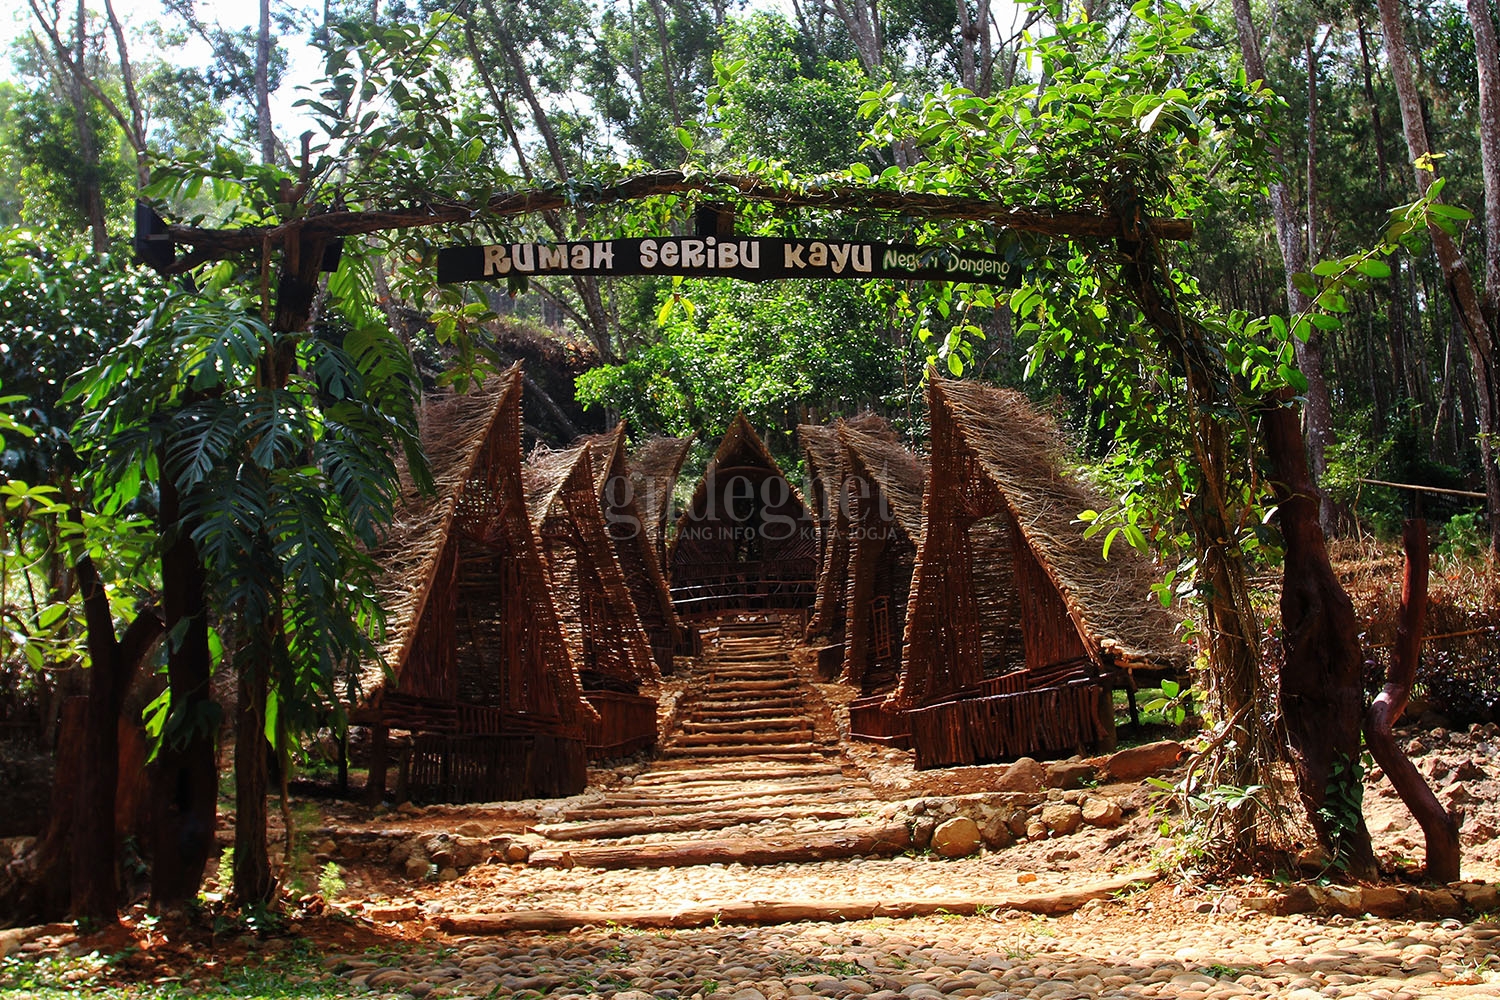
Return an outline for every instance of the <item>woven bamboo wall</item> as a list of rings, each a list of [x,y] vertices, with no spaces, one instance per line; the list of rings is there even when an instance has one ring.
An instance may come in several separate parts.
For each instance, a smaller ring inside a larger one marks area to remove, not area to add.
[[[439,398],[423,409],[423,440],[440,497],[434,502],[407,480],[390,533],[373,555],[384,570],[382,593],[387,594],[390,676],[373,675],[372,696],[355,717],[419,731],[444,719],[480,725],[489,733],[522,729],[581,739],[583,721],[592,715],[563,640],[548,581],[527,520],[520,474],[521,420],[521,374],[518,366],[470,396]],[[491,711],[460,716],[459,702]]]
[[[583,439],[589,445],[597,493],[610,539],[659,670],[668,674],[673,668],[673,653],[683,642],[683,628],[676,614],[658,556],[645,528],[648,518],[627,464],[624,443],[624,425],[622,421],[612,432]]]
[[[799,495],[742,414],[737,415],[696,488],[692,502],[679,519],[668,558],[673,598],[680,614],[721,613],[728,610],[763,608],[805,608],[811,605],[817,568],[816,528]]]

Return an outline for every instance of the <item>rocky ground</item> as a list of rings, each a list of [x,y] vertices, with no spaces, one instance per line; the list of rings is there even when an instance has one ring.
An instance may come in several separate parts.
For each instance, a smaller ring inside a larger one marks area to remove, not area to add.
[[[307,831],[309,873],[335,864],[346,886],[322,917],[301,927],[315,938],[332,991],[396,997],[645,1000],[784,1000],[801,996],[861,1000],[1145,998],[1500,998],[1500,970],[1492,971],[1500,917],[1500,774],[1495,763],[1500,727],[1401,732],[1406,746],[1445,804],[1463,811],[1464,884],[1419,888],[1413,881],[1423,851],[1421,833],[1378,770],[1367,775],[1366,814],[1390,878],[1381,886],[1330,886],[1329,872],[1302,871],[1288,884],[1255,880],[1210,882],[1169,861],[1179,845],[1162,831],[1162,803],[1147,778],[1175,779],[1180,746],[1161,742],[1094,759],[916,771],[909,752],[840,740],[838,701],[825,697],[819,710],[785,725],[798,751],[706,767],[692,755],[622,763],[591,772],[589,789],[572,799],[371,811],[349,805],[325,806],[321,828]],[[40,956],[100,948],[65,927],[40,932],[0,932],[0,949]],[[204,985],[214,962],[195,945],[175,953],[187,970],[149,966],[140,974]],[[738,864],[733,853],[822,839],[830,855]],[[661,854],[727,846],[730,861],[660,864]],[[225,946],[249,963],[263,945],[247,935],[228,944],[211,940],[206,954]],[[839,843],[873,832],[880,849],[867,856],[842,856]],[[137,913],[130,926],[167,938]]]

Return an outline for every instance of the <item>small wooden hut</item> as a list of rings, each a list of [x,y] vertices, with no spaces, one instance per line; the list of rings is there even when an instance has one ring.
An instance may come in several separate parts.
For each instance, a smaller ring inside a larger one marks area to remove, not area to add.
[[[1060,468],[1061,441],[1054,424],[1034,411],[1020,394],[971,382],[952,382],[933,376],[929,390],[932,448],[921,541],[907,615],[902,677],[885,708],[907,711],[919,767],[973,763],[1033,754],[1062,753],[1113,742],[1113,714],[1108,691],[1114,679],[1138,667],[1170,668],[1186,663],[1186,652],[1174,638],[1175,622],[1151,595],[1152,568],[1132,550],[1117,545],[1105,561],[1098,539],[1084,539],[1076,515],[1101,503]],[[1011,671],[986,679],[980,622],[992,609],[975,598],[979,582],[1005,579],[1010,583],[990,586],[1015,593],[1022,649],[1012,651]],[[973,535],[984,520],[998,521],[1009,541],[1010,558],[1003,563],[976,551]]]
[[[849,564],[846,586],[846,620],[842,680],[858,687],[862,696],[849,705],[852,736],[903,746],[910,732],[904,714],[884,711],[883,702],[901,673],[901,640],[918,545],[921,537],[922,502],[927,476],[923,461],[895,440],[859,429],[848,422],[837,427],[847,466],[849,522]]]
[[[669,525],[675,487],[693,440],[691,435],[683,438],[654,437],[647,440],[627,457],[627,466],[639,507],[645,518],[645,529],[665,576]]]
[[[372,727],[371,794],[384,793],[389,729],[412,733],[412,752],[404,767],[405,792],[416,800],[460,802],[560,796],[578,793],[585,785],[584,729],[596,716],[584,697],[554,605],[549,579],[527,517],[521,471],[521,371],[518,364],[467,395],[430,398],[421,414],[422,443],[437,490],[434,498],[405,477],[393,522],[373,555],[382,572],[378,587],[389,616],[381,662],[365,665],[350,721]]]
[[[812,512],[816,520],[818,572],[814,603],[806,633],[808,640],[821,638],[834,645],[841,644],[844,627],[844,598],[846,589],[848,562],[848,505],[842,500],[844,477],[842,449],[835,425],[802,424],[797,427],[797,437],[807,466]]]
[[[647,498],[639,496],[627,467],[625,448],[625,425],[622,420],[611,432],[582,439],[589,445],[595,488],[611,541],[659,670],[663,673],[672,672],[674,652],[684,644],[683,630],[675,611],[659,558],[645,526],[649,516],[639,501]]]
[[[656,697],[640,693],[642,683],[659,679],[650,647],[612,541],[596,487],[591,445],[585,444],[568,450],[535,454],[523,469],[527,506],[548,570],[556,607],[587,698],[599,715],[586,729],[588,755],[597,759],[621,756],[654,746],[657,738]]]
[[[696,487],[690,504],[679,519],[668,560],[674,602],[682,616],[715,615],[725,611],[779,608],[805,610],[812,602],[817,569],[816,528],[799,494],[741,412],[734,419]]]

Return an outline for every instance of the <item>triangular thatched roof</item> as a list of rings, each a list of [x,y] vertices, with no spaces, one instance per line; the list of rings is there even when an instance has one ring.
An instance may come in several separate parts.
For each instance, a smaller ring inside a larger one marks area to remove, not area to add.
[[[1190,655],[1176,636],[1176,621],[1151,592],[1156,573],[1145,559],[1123,543],[1112,546],[1108,560],[1103,557],[1101,539],[1083,537],[1084,526],[1076,519],[1083,510],[1104,508],[1108,503],[1063,470],[1064,443],[1053,421],[1038,413],[1022,394],[970,381],[950,381],[933,376],[932,399],[949,410],[964,444],[971,449],[985,475],[993,482],[1032,554],[1059,593],[1089,650],[1124,666],[1184,666]]]
[[[661,558],[646,528],[650,517],[642,507],[647,499],[630,473],[625,451],[625,422],[621,421],[610,432],[582,437],[575,443],[588,445],[596,491],[618,559],[659,667],[663,672],[671,672],[673,652],[682,639],[681,628],[661,564]]]
[[[594,475],[592,448],[585,444],[567,450],[534,454],[523,470],[528,512],[547,561],[557,609],[568,636],[572,657],[579,671],[591,671],[623,681],[653,680],[659,676],[648,642],[607,527]]]
[[[694,438],[690,435],[685,437],[651,437],[627,456],[627,464],[648,537],[665,568],[666,537],[675,486]]]
[[[888,500],[896,526],[905,534],[911,546],[916,546],[921,536],[922,501],[928,471],[921,459],[905,447],[892,435],[888,437],[865,429],[852,422],[841,422],[838,428],[839,440],[846,450],[847,461],[853,474],[867,476]]]
[[[504,668],[522,672],[524,703],[495,707],[557,716],[571,725],[594,714],[583,698],[578,676],[566,649],[539,553],[525,514],[520,473],[522,373],[517,364],[465,395],[444,394],[428,397],[419,416],[422,443],[436,491],[424,494],[405,472],[392,521],[372,555],[382,572],[376,586],[387,617],[380,662],[364,665],[357,693],[368,706],[378,705],[386,691],[436,702],[457,702],[475,685],[504,689],[498,677],[487,677],[494,664],[458,663],[452,603],[461,602],[466,552],[496,543],[505,545],[526,614],[511,621],[486,618],[477,625],[491,633],[514,628],[523,633],[517,647],[526,661]],[[465,636],[466,651],[484,646],[484,635]]]

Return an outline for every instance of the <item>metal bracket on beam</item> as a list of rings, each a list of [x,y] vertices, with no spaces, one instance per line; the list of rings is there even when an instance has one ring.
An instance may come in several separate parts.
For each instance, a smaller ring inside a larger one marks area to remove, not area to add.
[[[133,246],[137,261],[160,272],[170,267],[175,260],[175,243],[164,220],[145,201],[137,200],[135,204]]]
[[[695,235],[699,237],[713,236],[717,238],[733,237],[735,232],[735,215],[733,207],[726,204],[708,203],[700,206],[695,213]]]

